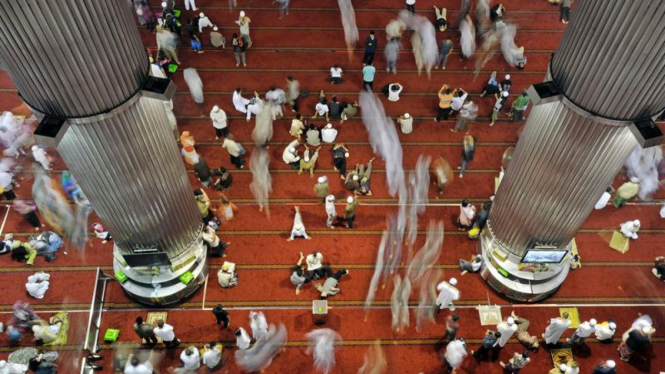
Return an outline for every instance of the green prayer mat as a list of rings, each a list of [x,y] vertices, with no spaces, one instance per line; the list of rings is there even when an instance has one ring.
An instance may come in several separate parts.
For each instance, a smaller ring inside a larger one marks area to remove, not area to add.
[[[569,314],[569,318],[572,322],[569,328],[570,329],[576,329],[579,327],[580,323],[579,310],[575,307],[571,307],[569,308],[559,308],[559,315],[562,319],[563,317],[563,313],[566,312]]]
[[[66,345],[68,338],[68,332],[70,324],[68,317],[68,312],[59,312],[52,317],[52,319],[59,319],[62,323],[59,331],[57,335],[58,336],[56,340],[50,343],[45,343],[44,346],[53,346]]]

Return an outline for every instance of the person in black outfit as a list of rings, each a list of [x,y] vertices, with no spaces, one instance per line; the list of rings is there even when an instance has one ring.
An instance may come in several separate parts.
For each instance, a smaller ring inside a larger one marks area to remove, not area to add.
[[[343,143],[337,143],[333,148],[333,161],[335,170],[338,170],[340,174],[340,179],[344,180],[346,176],[346,159],[349,151],[344,145]]]
[[[363,58],[363,63],[368,65],[372,64],[378,45],[378,41],[375,35],[375,31],[371,31],[365,42],[365,52]]]
[[[653,274],[658,277],[662,280],[665,281],[665,258],[664,256],[660,256],[655,259],[654,267],[652,270]]]
[[[329,119],[332,120],[341,120],[342,107],[338,100],[336,96],[332,96],[332,98],[330,102],[328,102],[329,112]]]
[[[229,313],[225,310],[223,308],[221,304],[217,304],[213,309],[212,312],[216,318],[216,322],[218,325],[223,324],[222,328],[227,329],[230,323]]]
[[[472,350],[471,352],[474,357],[480,359],[487,359],[488,355],[495,345],[497,341],[501,336],[501,333],[490,330],[488,330],[485,337],[484,337],[480,346],[476,351]],[[499,351],[494,350],[492,355],[496,355]]]
[[[30,359],[28,366],[29,370],[37,374],[56,374],[57,370],[56,364],[52,362],[47,362],[42,359],[43,355],[41,352],[39,355],[35,357]]]
[[[481,232],[483,230],[487,220],[488,219],[489,211],[491,207],[491,203],[487,202],[485,203],[484,203],[480,211],[474,218],[472,225],[472,227],[478,227]]]

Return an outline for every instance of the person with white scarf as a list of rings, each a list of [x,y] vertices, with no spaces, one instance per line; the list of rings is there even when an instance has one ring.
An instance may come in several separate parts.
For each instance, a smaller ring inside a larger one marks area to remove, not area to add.
[[[263,337],[267,335],[268,331],[268,326],[267,321],[263,312],[250,311],[249,316],[250,322],[250,326],[254,340],[259,340]]]
[[[306,230],[301,217],[299,206],[295,206],[295,215],[292,228],[290,237],[286,241],[291,241],[295,239],[295,237],[303,237],[308,240],[310,240],[312,236],[307,235]]]

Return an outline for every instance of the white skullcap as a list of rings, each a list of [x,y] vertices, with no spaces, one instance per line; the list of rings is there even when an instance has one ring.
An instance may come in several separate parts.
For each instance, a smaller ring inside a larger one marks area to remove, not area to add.
[[[290,147],[289,150],[290,153],[295,153],[296,151],[297,150],[293,147]]]
[[[305,152],[304,158],[305,162],[309,162],[310,160],[310,158],[308,154],[306,153]]]
[[[213,31],[218,31],[218,27],[216,26],[214,26],[213,29]]]
[[[608,326],[611,330],[616,330],[617,327],[615,323],[614,322],[610,322]]]
[[[450,285],[455,286],[457,283],[458,282],[456,278],[452,278],[449,280],[449,284],[452,284]]]
[[[616,364],[614,360],[607,360],[605,364],[606,364],[607,367],[611,368],[615,368]]]
[[[329,122],[326,126],[326,128],[330,128],[329,129],[333,127],[334,126],[330,123]]]
[[[352,179],[355,181],[357,181],[359,179],[358,175],[353,175]]]
[[[506,80],[510,80],[510,77],[512,77],[508,74],[506,74],[505,77]]]
[[[7,364],[5,360],[0,360],[0,368],[2,368],[6,367]]]
[[[244,11],[240,11],[240,17],[244,17],[245,16],[245,12]]]
[[[508,325],[513,325],[515,322],[513,317],[508,317],[507,322]]]
[[[335,196],[331,194],[332,195],[328,195],[326,198],[326,200],[331,202],[335,200]]]
[[[199,17],[203,18],[204,17],[205,17],[204,13],[202,11],[200,14],[199,12]]]
[[[345,158],[346,156],[347,158],[351,155],[350,154],[349,152],[345,152],[344,156],[345,154]]]
[[[353,203],[354,199],[353,196],[349,196],[347,199],[347,203]]]
[[[594,318],[590,319],[589,323],[591,326],[595,326],[597,323],[596,319],[592,319]]]
[[[560,370],[565,372],[567,369],[568,368],[566,364],[561,364],[559,367]]]
[[[39,146],[37,145],[33,145],[31,148],[31,149],[33,152],[39,149]]]
[[[504,97],[508,97],[509,95],[508,91],[503,91],[501,95]]]
[[[634,225],[639,226],[641,225],[641,222],[638,220],[634,220],[633,223]]]
[[[162,2],[161,5],[163,8],[166,8],[168,4],[166,3],[168,2]]]
[[[635,183],[639,183],[639,178],[635,177],[631,177],[630,180],[631,182]]]
[[[404,117],[408,119],[409,117],[410,119],[410,114],[409,113],[405,113],[404,116]]]
[[[218,105],[214,105],[216,106],[213,106],[212,110],[213,108],[213,112],[214,111],[216,112],[220,110],[218,109],[220,109]]]
[[[642,332],[647,335],[653,333],[653,329],[649,326],[645,326],[642,328]]]
[[[318,178],[318,183],[325,183],[327,180],[327,176],[322,176]]]
[[[28,277],[28,282],[31,283],[35,283],[37,280],[36,276],[32,275]]]

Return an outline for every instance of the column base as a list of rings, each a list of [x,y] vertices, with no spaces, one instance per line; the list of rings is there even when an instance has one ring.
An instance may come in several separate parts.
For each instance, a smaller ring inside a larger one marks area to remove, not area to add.
[[[195,293],[204,282],[208,273],[208,267],[206,261],[207,249],[199,237],[190,247],[176,258],[171,259],[173,265],[169,266],[149,267],[129,267],[124,261],[121,255],[114,248],[114,260],[113,264],[114,272],[122,271],[127,277],[126,281],[121,284],[125,292],[135,301],[150,306],[165,306],[180,303]],[[193,278],[187,285],[181,281],[179,277],[189,271],[193,274]]]
[[[522,302],[537,302],[545,299],[554,293],[566,278],[570,269],[569,262],[571,258],[568,254],[559,264],[547,264],[547,269],[543,271],[531,272],[520,269],[521,258],[510,254],[494,237],[489,223],[480,238],[478,248],[483,257],[483,266],[479,274],[487,281],[489,286],[497,292],[512,300]],[[569,251],[572,245],[570,242],[566,247]]]

